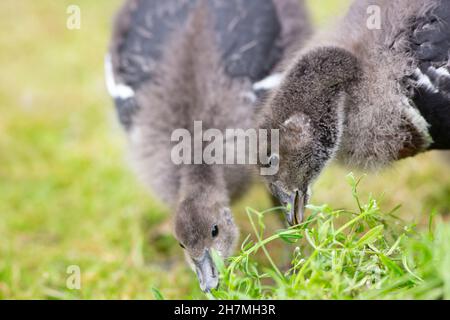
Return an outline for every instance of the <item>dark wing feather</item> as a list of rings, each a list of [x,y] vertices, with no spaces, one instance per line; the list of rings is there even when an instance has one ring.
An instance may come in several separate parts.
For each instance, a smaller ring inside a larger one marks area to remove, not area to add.
[[[419,18],[417,22],[413,37],[413,45],[415,49],[416,56],[420,61],[422,65],[431,64],[435,66],[441,66],[448,63],[450,44],[450,1],[446,0],[436,0],[438,3],[437,7],[424,16]]]
[[[430,125],[430,133],[434,141],[431,149],[450,149],[450,82],[449,63],[450,41],[450,1],[446,0],[438,0],[438,6],[425,16],[418,19],[412,38],[412,47],[419,64],[420,71],[415,76],[417,81],[415,87],[413,98],[414,102],[421,113]]]
[[[111,76],[115,84],[123,84],[135,91],[139,90],[140,86],[151,79],[169,36],[173,31],[181,28],[182,24],[186,21],[190,11],[198,0],[127,0],[116,16],[110,52]],[[133,95],[125,98],[116,96],[114,98],[119,120],[127,130],[131,128],[133,115],[140,109]]]
[[[247,77],[256,82],[268,76],[288,52],[301,45],[311,32],[310,22],[303,1],[293,0],[212,0],[208,1],[216,18],[216,31],[226,70],[231,77]]]
[[[113,56],[114,73],[119,82],[124,83],[130,86],[134,89],[138,89],[140,85],[151,78],[157,64],[161,56],[166,42],[173,31],[181,28],[182,24],[186,21],[190,11],[198,0],[128,0],[117,16],[115,26],[111,51]]]
[[[209,3],[215,19],[217,40],[224,63],[226,72],[232,77],[247,77],[254,81],[260,80],[268,75],[281,58],[283,53],[283,49],[277,42],[281,34],[281,25],[277,15],[276,7],[272,1],[248,0],[210,0]]]
[[[113,77],[116,83],[123,84],[136,91],[142,84],[152,80],[155,69],[160,61],[165,45],[173,32],[182,30],[192,10],[198,5],[207,5],[215,23],[216,44],[221,55],[226,73],[231,77],[247,78],[256,82],[268,76],[282,59],[284,54],[298,41],[303,40],[310,31],[309,22],[301,1],[293,0],[136,0],[128,0],[119,12],[114,25],[113,39],[110,51]],[[116,97],[115,100],[121,122],[128,128],[131,124],[131,118],[138,108],[132,96],[125,99]]]

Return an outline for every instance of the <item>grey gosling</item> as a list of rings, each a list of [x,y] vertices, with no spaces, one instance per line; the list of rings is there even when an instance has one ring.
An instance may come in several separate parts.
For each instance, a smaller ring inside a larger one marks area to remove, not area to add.
[[[247,130],[255,127],[255,113],[265,92],[271,88],[277,76],[273,74],[280,62],[300,45],[309,33],[309,20],[302,5],[296,0],[129,0],[119,12],[115,21],[112,43],[105,65],[108,89],[115,102],[120,121],[128,135],[130,152],[136,172],[161,200],[168,204],[174,212],[175,235],[186,254],[187,260],[196,272],[202,291],[209,291],[218,285],[218,274],[211,255],[212,248],[225,258],[232,253],[239,233],[230,210],[230,202],[242,195],[248,187],[251,179],[251,166],[225,165],[209,165],[202,161],[195,165],[174,163],[170,157],[175,143],[170,139],[175,129],[184,129],[194,136],[194,121],[201,121],[203,130],[217,129],[223,132],[228,128]],[[203,151],[205,145],[193,145],[192,151]]]
[[[334,30],[320,33],[296,57],[285,75],[279,88],[271,96],[260,116],[259,124],[262,129],[280,129],[280,154],[269,153],[270,161],[279,163],[279,173],[266,178],[272,194],[286,207],[287,220],[292,226],[301,223],[310,195],[311,185],[328,163],[335,159],[346,165],[367,170],[380,168],[393,162],[433,149],[448,149],[450,145],[450,74],[448,69],[450,42],[450,1],[432,0],[357,0],[352,5],[348,13]],[[370,25],[368,12],[379,12],[379,27]]]

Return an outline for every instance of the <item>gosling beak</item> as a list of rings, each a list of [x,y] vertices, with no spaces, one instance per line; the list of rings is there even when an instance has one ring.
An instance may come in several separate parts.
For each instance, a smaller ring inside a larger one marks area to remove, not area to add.
[[[193,259],[194,264],[196,269],[197,276],[199,281],[201,290],[206,293],[210,292],[212,289],[216,289],[219,284],[219,276],[209,250],[206,250],[202,257],[199,259]]]
[[[272,183],[270,187],[272,193],[280,202],[286,209],[286,220],[290,226],[294,226],[300,224],[303,220],[305,209],[307,202],[307,197],[306,193],[303,193],[298,190],[292,192],[288,192],[276,183]]]
[[[306,203],[306,197],[302,193],[297,190],[293,192],[292,192],[289,198],[289,201],[287,205],[287,220],[290,226],[294,226],[299,224],[303,221]]]

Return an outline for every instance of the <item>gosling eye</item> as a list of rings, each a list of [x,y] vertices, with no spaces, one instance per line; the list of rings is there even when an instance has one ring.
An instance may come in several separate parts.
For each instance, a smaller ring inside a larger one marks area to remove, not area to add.
[[[263,165],[264,169],[265,168],[277,167],[279,164],[279,158],[280,158],[278,154],[275,153],[269,156],[268,163]]]
[[[181,243],[179,243],[179,246],[183,249],[185,249],[185,246]]]
[[[211,233],[213,238],[216,238],[217,237],[219,233],[219,229],[217,225],[214,225],[212,229],[212,232]]]
[[[271,155],[269,159],[269,163],[271,167],[276,167],[280,164],[279,163],[280,158],[278,154],[275,153]]]

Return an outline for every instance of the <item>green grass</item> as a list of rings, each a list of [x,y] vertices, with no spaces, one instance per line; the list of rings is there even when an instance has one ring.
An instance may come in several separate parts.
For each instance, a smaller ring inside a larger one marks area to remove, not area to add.
[[[128,168],[124,135],[117,123],[112,103],[106,93],[103,77],[103,59],[109,39],[111,18],[121,0],[38,0],[1,0],[0,9],[0,112],[0,299],[26,298],[51,299],[135,298],[152,299],[156,287],[166,299],[182,298],[206,298],[200,291],[194,274],[186,265],[181,250],[171,236],[170,212],[149,195]],[[387,208],[403,205],[397,214],[406,220],[426,225],[429,213],[435,211],[445,219],[450,210],[450,179],[447,165],[438,154],[431,153],[401,162],[385,172],[368,176],[360,190],[362,197],[372,193],[380,200],[380,206]],[[335,166],[326,171],[315,187],[313,203],[329,203],[335,208],[352,208],[354,199],[346,187],[346,170]],[[260,213],[272,206],[264,188],[259,185],[233,209],[241,229],[242,240],[253,230],[244,211],[248,205]],[[331,16],[342,12],[349,1],[323,0],[310,0],[317,25],[328,22]],[[69,4],[79,4],[82,14],[82,29],[71,31],[66,28],[66,9]],[[82,290],[70,290],[66,288],[67,269],[71,265],[81,266]],[[279,240],[268,245],[268,249],[281,266],[291,260],[290,253]],[[266,234],[275,234],[280,224],[273,215],[265,215]],[[260,249],[255,257],[261,266],[268,265]],[[426,240],[417,243],[433,250]]]
[[[327,206],[316,207],[310,206],[312,213],[305,222],[300,225],[265,237],[264,217],[268,214],[274,214],[277,210],[258,212],[252,209],[246,209],[255,234],[243,242],[239,255],[229,258],[226,265],[216,256],[216,260],[221,270],[221,286],[209,297],[219,299],[391,299],[450,299],[450,260],[447,253],[450,248],[450,225],[440,225],[437,230],[432,230],[432,219],[430,219],[430,231],[424,234],[416,233],[414,226],[407,226],[394,214],[396,210],[386,213],[382,212],[376,200],[370,197],[366,204],[362,204],[357,192],[359,181],[355,180],[353,175],[349,175],[348,179],[352,188],[352,194],[356,203],[357,211],[334,210]],[[275,240],[296,246],[292,253],[291,261],[285,272],[276,263],[266,246]],[[258,253],[263,253],[268,263],[262,266],[255,257]]]

